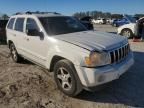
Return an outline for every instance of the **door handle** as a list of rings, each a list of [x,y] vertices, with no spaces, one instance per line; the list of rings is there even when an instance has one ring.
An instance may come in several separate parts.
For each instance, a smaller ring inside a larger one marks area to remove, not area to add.
[[[14,37],[16,37],[16,34],[13,34]]]
[[[27,41],[29,41],[29,38],[26,38]]]
[[[29,38],[25,37],[24,39],[27,41],[29,41]]]

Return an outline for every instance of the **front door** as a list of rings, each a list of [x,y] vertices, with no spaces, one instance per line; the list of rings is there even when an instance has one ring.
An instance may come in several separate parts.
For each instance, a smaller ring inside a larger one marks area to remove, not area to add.
[[[32,18],[27,18],[25,30],[26,34],[24,38],[25,53],[26,57],[27,57],[35,62],[40,63],[38,64],[44,65],[45,61],[46,63],[47,48],[48,50],[47,46],[48,47],[46,39],[44,35],[43,34],[43,38],[40,37],[39,34],[35,35],[31,36],[33,35],[28,35],[28,31],[31,30],[36,30],[40,32],[40,27],[36,21],[36,19]]]

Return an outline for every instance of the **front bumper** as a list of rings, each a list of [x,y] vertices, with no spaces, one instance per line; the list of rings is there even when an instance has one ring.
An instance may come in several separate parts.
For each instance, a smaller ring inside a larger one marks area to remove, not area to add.
[[[131,67],[134,63],[133,55],[131,52],[127,57],[126,59],[121,62],[117,64],[114,64],[102,67],[96,68],[87,68],[85,67],[75,66],[77,72],[80,79],[81,83],[84,87],[92,87],[104,84],[112,81],[117,79]]]

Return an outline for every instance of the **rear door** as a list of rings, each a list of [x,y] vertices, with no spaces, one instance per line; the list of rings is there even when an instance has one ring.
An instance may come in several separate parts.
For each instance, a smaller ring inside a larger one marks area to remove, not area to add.
[[[25,18],[21,17],[22,18],[17,18],[15,23],[13,36],[16,37],[15,40],[17,44],[16,43],[16,47],[17,49],[19,54],[23,54],[24,47],[23,44],[23,40],[25,35],[24,30],[24,26]]]

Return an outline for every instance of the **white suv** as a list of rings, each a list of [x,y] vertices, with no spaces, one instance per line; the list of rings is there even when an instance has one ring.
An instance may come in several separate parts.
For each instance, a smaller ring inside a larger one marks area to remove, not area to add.
[[[119,27],[117,31],[117,33],[128,38],[137,37],[141,37],[142,33],[143,25],[144,21],[144,17],[143,17],[136,21],[137,20],[132,17],[128,16],[127,15],[127,20],[128,18],[130,23],[129,24],[125,24],[125,25]]]
[[[22,57],[31,61],[47,69],[51,72],[54,72],[54,78],[57,85],[60,90],[64,93],[70,96],[74,96],[78,94],[83,89],[92,90],[92,88],[97,87],[104,84],[112,81],[113,80],[117,79],[124,73],[132,66],[134,62],[132,53],[130,47],[126,38],[113,34],[96,31],[88,31],[79,21],[72,17],[66,16],[61,15],[57,13],[28,13],[26,14],[16,15],[11,17],[8,23],[6,28],[7,38],[7,42],[11,52],[12,58],[15,62],[19,62]]]
[[[106,24],[106,19],[102,18],[98,18],[97,20],[93,19],[92,22],[95,24]]]

